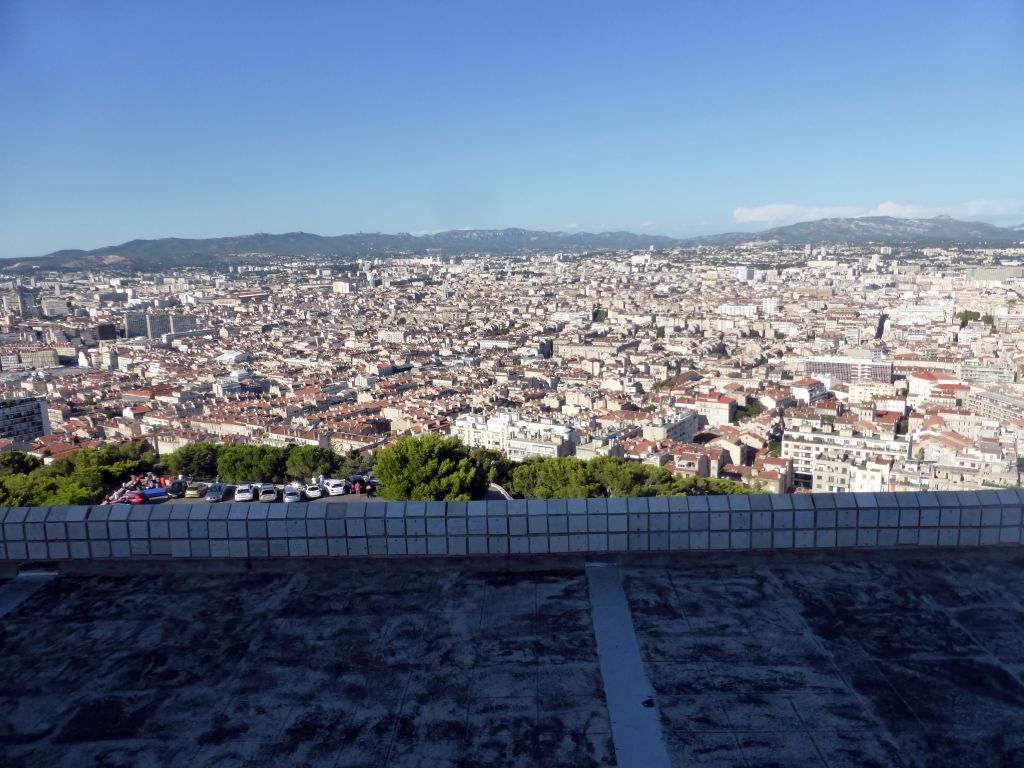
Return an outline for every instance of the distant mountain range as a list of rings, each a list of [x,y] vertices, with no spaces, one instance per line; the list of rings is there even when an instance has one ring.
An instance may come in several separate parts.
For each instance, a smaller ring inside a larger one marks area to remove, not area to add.
[[[37,269],[108,269],[161,271],[176,267],[238,263],[245,254],[270,254],[284,256],[322,255],[342,259],[432,253],[451,255],[482,253],[507,254],[532,250],[583,251],[705,246],[732,246],[751,241],[789,245],[849,244],[856,245],[1001,247],[1024,243],[1024,224],[1009,228],[941,216],[925,219],[910,219],[887,217],[830,218],[778,227],[755,233],[737,232],[682,239],[626,232],[570,233],[519,229],[453,230],[428,235],[363,233],[326,237],[308,233],[260,234],[204,239],[165,238],[152,240],[139,240],[92,250],[64,250],[40,257],[10,260],[0,268],[3,273],[22,273]]]
[[[1024,242],[1024,231],[1021,227],[1005,228],[982,222],[963,222],[944,215],[923,219],[870,216],[854,218],[830,218],[778,227],[755,233],[730,233],[690,239],[689,243],[697,242],[712,245],[732,245],[753,240],[775,242],[786,245],[821,244],[916,246],[940,246],[959,245],[971,247],[1002,247]]]

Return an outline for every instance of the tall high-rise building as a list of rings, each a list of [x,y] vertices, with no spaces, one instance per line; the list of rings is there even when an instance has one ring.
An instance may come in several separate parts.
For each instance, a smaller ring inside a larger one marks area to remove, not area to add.
[[[125,330],[125,334],[126,338],[132,338],[147,335],[147,323],[146,314],[138,312],[129,312],[124,316]]]
[[[18,314],[24,319],[33,318],[38,315],[35,298],[29,290],[21,286],[17,291],[17,296],[16,301]]]
[[[101,341],[107,341],[116,340],[117,336],[117,331],[116,326],[112,323],[98,323],[95,327],[96,338]]]
[[[170,315],[170,333],[181,333],[195,330],[197,327],[197,322],[195,317],[191,315]]]
[[[158,338],[164,334],[171,332],[171,319],[169,315],[160,313],[150,313],[146,315],[146,335],[151,339]]]
[[[10,439],[16,443],[29,443],[34,439],[51,433],[47,402],[45,398],[24,397],[0,400],[0,438]]]

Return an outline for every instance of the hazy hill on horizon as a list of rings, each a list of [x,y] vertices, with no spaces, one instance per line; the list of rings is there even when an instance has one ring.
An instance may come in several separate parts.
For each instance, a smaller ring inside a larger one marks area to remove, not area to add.
[[[343,259],[429,253],[452,255],[479,253],[505,254],[533,250],[557,250],[572,251],[691,247],[699,245],[727,247],[749,242],[777,243],[783,245],[856,245],[1004,247],[1024,243],[1024,225],[1007,229],[983,222],[964,222],[945,216],[923,219],[872,217],[822,219],[777,227],[758,232],[734,232],[683,239],[626,232],[552,232],[517,228],[452,230],[426,235],[369,233],[324,236],[302,232],[279,234],[261,233],[229,237],[197,239],[173,238],[138,240],[91,250],[66,249],[39,257],[9,260],[0,267],[3,272],[23,272],[35,269],[125,269],[148,270],[200,265],[236,263],[238,255],[258,253],[284,256],[319,255]]]

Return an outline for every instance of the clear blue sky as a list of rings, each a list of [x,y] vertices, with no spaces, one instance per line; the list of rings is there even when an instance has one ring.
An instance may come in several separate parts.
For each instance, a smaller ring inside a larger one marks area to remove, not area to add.
[[[551,229],[621,229],[677,235],[765,227],[802,218],[875,212],[956,216],[1007,224],[1024,223],[1024,2],[1009,0],[807,2],[718,0],[678,2],[386,2],[229,2],[218,0],[0,0],[0,257],[38,255],[63,247],[93,248],[134,238],[195,237],[302,230],[324,234],[515,226]]]

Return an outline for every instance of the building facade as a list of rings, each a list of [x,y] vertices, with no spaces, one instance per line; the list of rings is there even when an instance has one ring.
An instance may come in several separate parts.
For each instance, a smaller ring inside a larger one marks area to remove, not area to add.
[[[48,412],[48,405],[45,398],[32,398],[14,398],[0,401],[0,438],[9,439],[18,444],[27,444],[39,437],[49,435],[51,430]]]

